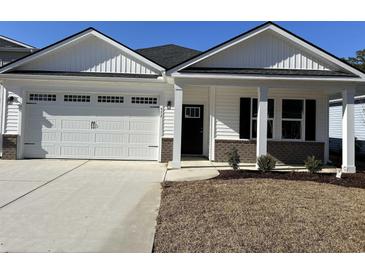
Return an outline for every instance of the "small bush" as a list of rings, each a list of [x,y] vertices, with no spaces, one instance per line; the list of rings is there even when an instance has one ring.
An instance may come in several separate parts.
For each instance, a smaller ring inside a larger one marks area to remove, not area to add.
[[[272,156],[268,155],[263,155],[257,158],[257,164],[259,171],[263,172],[267,172],[272,170],[274,169],[276,165],[276,161]]]
[[[240,159],[240,157],[236,148],[233,148],[228,154],[228,163],[235,171],[239,169]]]
[[[305,166],[308,170],[312,174],[317,172],[321,170],[322,170],[322,164],[321,160],[316,159],[315,156],[308,156],[308,157],[304,162]]]

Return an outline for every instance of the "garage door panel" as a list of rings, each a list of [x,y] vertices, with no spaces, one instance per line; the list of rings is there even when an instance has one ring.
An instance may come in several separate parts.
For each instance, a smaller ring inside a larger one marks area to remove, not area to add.
[[[71,145],[62,145],[61,148],[61,157],[64,156],[82,158],[89,158],[90,154],[90,148],[89,146]]]
[[[61,120],[61,129],[65,129],[65,130],[69,129],[80,130],[90,130],[91,128],[91,121],[87,119],[88,120],[82,119],[76,119],[68,118],[70,119],[65,118]]]
[[[128,147],[124,146],[98,146],[94,148],[94,152],[95,158],[100,159],[110,158],[115,159],[128,159]]]
[[[127,133],[111,133],[105,132],[107,133],[95,133],[95,142],[98,143],[105,143],[124,144],[128,144],[129,142],[129,134]]]
[[[68,142],[85,143],[89,143],[93,141],[93,135],[87,132],[84,133],[80,132],[62,132],[61,135],[61,141],[64,142]]]
[[[112,121],[102,120],[96,119],[97,130],[110,130],[114,131],[128,130],[129,128],[129,120],[126,118],[120,118],[120,120],[118,121]],[[112,118],[115,119],[115,117]]]
[[[157,160],[158,156],[160,112],[158,108],[151,108],[147,105],[129,106],[123,104],[113,105],[81,104],[72,104],[61,101],[57,102],[27,105],[26,114],[26,132],[24,140],[25,144],[24,154],[26,158],[68,158],[91,159],[117,159],[140,160]],[[63,98],[62,94],[56,98]]]
[[[130,134],[130,143],[133,144],[146,144],[147,146],[150,145],[157,145],[156,135],[152,134],[132,134],[134,133]]]

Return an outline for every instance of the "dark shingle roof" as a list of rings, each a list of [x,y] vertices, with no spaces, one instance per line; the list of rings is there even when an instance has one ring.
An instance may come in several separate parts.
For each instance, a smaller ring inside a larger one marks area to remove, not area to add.
[[[200,73],[223,74],[227,74],[250,75],[255,75],[278,76],[311,76],[315,77],[316,76],[321,77],[325,76],[330,77],[358,77],[357,75],[350,73],[339,71],[312,70],[292,69],[271,69],[249,68],[218,68],[196,67],[189,67],[179,71],[183,73],[185,72],[188,73]]]
[[[147,74],[140,74],[118,73],[110,73],[88,72],[78,72],[56,71],[49,71],[29,70],[15,70],[17,71],[6,72],[3,74],[19,74],[40,75],[46,75],[67,76],[84,76],[101,77],[134,78],[141,78],[154,79],[159,77],[161,75]]]
[[[174,67],[175,65],[193,57],[200,53],[200,51],[180,46],[172,44],[167,44],[169,45],[165,45],[140,49],[138,49],[135,51],[144,56],[158,64],[166,68]]]

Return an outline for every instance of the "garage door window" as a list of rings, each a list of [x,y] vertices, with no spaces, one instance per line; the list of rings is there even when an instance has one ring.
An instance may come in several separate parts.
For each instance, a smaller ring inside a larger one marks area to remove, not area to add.
[[[131,99],[131,103],[134,104],[145,104],[156,105],[157,103],[157,98],[155,97],[132,97]]]
[[[89,103],[90,101],[90,96],[86,95],[64,95],[64,101],[67,102],[78,102]]]
[[[98,96],[98,103],[124,103],[124,97],[120,96]]]
[[[29,96],[29,100],[32,101],[56,101],[56,95],[54,94],[43,94],[31,93]]]

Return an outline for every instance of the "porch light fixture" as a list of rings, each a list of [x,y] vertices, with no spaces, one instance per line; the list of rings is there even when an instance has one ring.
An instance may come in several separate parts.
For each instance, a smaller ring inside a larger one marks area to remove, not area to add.
[[[171,103],[170,99],[167,103],[167,109],[170,110],[172,105],[172,101]]]

